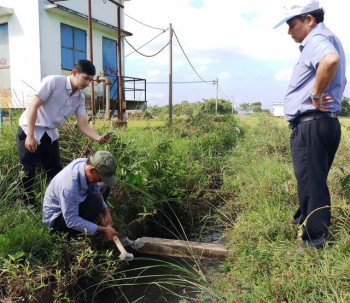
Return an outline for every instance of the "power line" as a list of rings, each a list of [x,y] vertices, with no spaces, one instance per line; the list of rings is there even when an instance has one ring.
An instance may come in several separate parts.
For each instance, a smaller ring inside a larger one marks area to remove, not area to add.
[[[227,97],[227,96],[223,91],[220,86],[220,84],[218,87],[221,94],[221,95],[227,99],[229,99],[229,97]]]
[[[140,49],[148,44],[158,37],[164,33],[168,30],[170,29],[168,28],[166,29],[159,34],[157,35],[153,38],[138,48],[137,49],[136,51],[135,48],[134,49],[133,47],[134,51],[126,55],[125,57],[127,57],[135,52],[136,52]],[[128,41],[126,42],[130,45]]]
[[[151,26],[144,23],[140,21],[139,21],[132,17],[124,13],[124,15],[133,20],[147,27],[158,30],[164,31],[164,29]]]
[[[187,60],[190,65],[199,78],[204,82],[207,82],[207,84],[211,83],[204,80],[198,73],[193,66],[185,52],[179,40],[175,31],[174,32],[175,36],[183,53]]]
[[[143,54],[140,52],[130,44],[126,38],[125,39],[125,40],[131,48],[133,48],[135,52],[136,52],[141,55],[145,57],[153,57],[157,55],[167,47],[170,43],[170,41],[162,48],[156,53],[152,55],[147,55]]]
[[[213,82],[216,80],[211,81],[207,81],[203,80],[204,81],[183,81],[171,82],[174,84],[191,84],[200,83],[204,83],[208,84],[208,82]],[[151,84],[167,84],[170,83],[166,81],[162,81],[150,82],[149,81],[146,83]],[[213,85],[215,85],[214,83]]]

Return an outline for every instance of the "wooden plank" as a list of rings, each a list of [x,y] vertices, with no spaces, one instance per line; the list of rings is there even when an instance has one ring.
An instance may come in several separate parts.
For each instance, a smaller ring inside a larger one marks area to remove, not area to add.
[[[138,252],[157,255],[178,257],[185,258],[196,258],[214,260],[224,260],[227,256],[228,252],[223,245],[217,244],[197,242],[179,240],[158,238],[147,237],[143,237],[137,239],[131,243],[129,243],[132,248]]]

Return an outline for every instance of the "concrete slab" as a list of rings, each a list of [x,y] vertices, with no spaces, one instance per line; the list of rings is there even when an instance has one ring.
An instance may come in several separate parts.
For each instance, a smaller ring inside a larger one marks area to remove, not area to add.
[[[197,242],[169,239],[146,237],[142,237],[128,243],[135,251],[147,254],[178,257],[185,258],[194,258],[214,260],[224,260],[227,256],[228,252],[223,245],[217,244]]]

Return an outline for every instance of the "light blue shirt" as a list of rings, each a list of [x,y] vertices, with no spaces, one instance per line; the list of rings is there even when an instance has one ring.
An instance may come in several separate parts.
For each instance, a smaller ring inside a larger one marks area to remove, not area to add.
[[[80,217],[79,214],[79,204],[85,200],[88,194],[99,192],[101,186],[97,183],[88,183],[85,172],[85,164],[87,160],[86,158],[78,158],[69,164],[52,179],[45,193],[43,205],[43,210],[42,221],[52,228],[53,221],[62,214],[68,228],[71,228],[80,232],[85,232],[85,228],[89,234],[94,234],[97,230],[97,225]],[[103,202],[103,208],[107,208],[106,202]]]
[[[306,37],[299,46],[301,53],[298,63],[295,65],[290,83],[284,101],[284,116],[287,121],[291,121],[295,119],[303,113],[315,109],[311,101],[310,92],[314,86],[317,67],[320,61],[328,54],[338,54],[340,57],[340,62],[334,78],[325,90],[334,100],[333,106],[329,112],[338,112],[341,108],[341,102],[346,82],[345,70],[346,68],[345,55],[340,41],[330,30],[326,28],[323,22],[317,25]]]
[[[51,75],[43,79],[40,87],[34,94],[43,101],[43,105],[38,108],[37,118],[35,123],[34,134],[37,141],[40,141],[45,132],[48,134],[52,141],[56,140],[59,136],[57,128],[63,124],[74,112],[76,116],[84,116],[86,112],[85,107],[85,97],[80,89],[77,89],[71,97],[72,88],[70,80],[70,76]],[[19,124],[27,135],[28,118],[27,120],[28,111],[28,107],[22,114],[19,120]]]

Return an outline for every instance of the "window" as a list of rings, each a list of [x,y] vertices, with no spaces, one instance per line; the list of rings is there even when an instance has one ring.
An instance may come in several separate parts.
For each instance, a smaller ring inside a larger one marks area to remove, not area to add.
[[[103,56],[103,70],[105,75],[109,80],[111,83],[111,89],[110,96],[112,100],[118,99],[118,87],[117,78],[118,74],[117,61],[117,41],[109,39],[105,37],[104,36],[102,40]]]
[[[61,68],[67,70],[72,70],[76,61],[83,59],[86,59],[86,31],[61,23]]]

